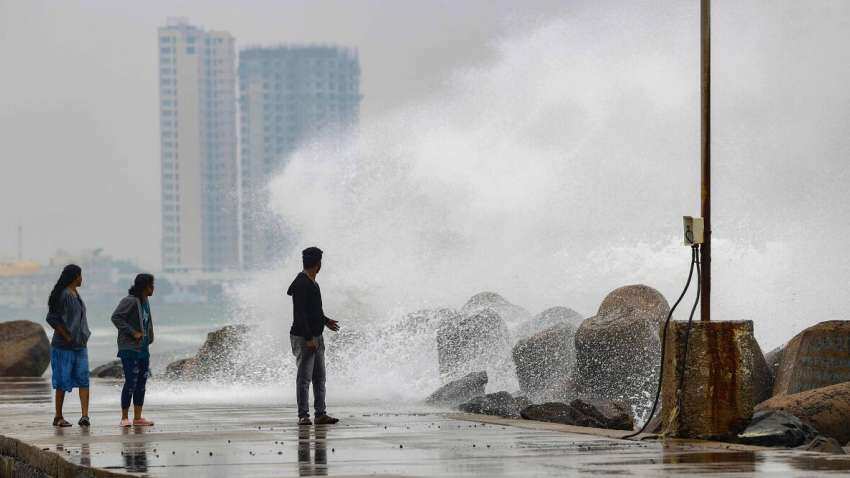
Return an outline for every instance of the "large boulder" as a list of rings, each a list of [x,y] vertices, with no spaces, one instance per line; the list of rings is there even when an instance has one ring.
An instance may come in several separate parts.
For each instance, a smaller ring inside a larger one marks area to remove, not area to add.
[[[508,327],[512,329],[529,320],[532,316],[527,310],[510,302],[495,292],[481,292],[470,298],[462,307],[460,312],[465,315],[470,316],[487,309],[496,311],[505,322]]]
[[[455,379],[474,371],[485,370],[497,376],[505,374],[505,362],[509,361],[510,347],[508,331],[505,323],[497,312],[491,309],[483,309],[470,315],[451,316],[442,320],[437,329],[436,337],[440,377],[443,381]]]
[[[484,371],[480,371],[471,373],[458,380],[451,381],[434,392],[426,399],[426,403],[437,405],[442,405],[455,406],[468,401],[477,396],[484,395],[484,391],[488,381],[488,374]]]
[[[658,291],[645,285],[629,285],[615,290],[606,296],[598,310],[597,315],[583,321],[575,336],[576,354],[575,380],[579,395],[594,398],[625,401],[641,415],[648,411],[652,397],[657,387],[661,348],[659,331],[669,311],[669,304]]]
[[[825,321],[808,328],[797,335],[784,347],[773,390],[773,395],[792,394],[844,382],[850,381],[850,321]]]
[[[166,367],[166,376],[177,379],[200,380],[216,377],[231,377],[238,373],[240,365],[240,356],[250,329],[247,325],[229,325],[215,331],[208,333],[206,340],[195,356],[173,362]]]
[[[44,329],[41,325],[30,321],[18,320],[0,323],[0,377],[39,377],[43,374],[50,362],[50,344]]]
[[[850,382],[842,383],[789,395],[779,395],[757,405],[755,411],[783,411],[787,412],[813,427],[824,436],[835,438],[841,443],[847,443],[850,439],[850,394]]]
[[[124,377],[122,364],[121,360],[115,360],[102,365],[101,365],[90,371],[90,376],[97,378],[114,378],[123,379]]]
[[[524,419],[551,422],[587,427],[622,430],[632,430],[634,426],[634,419],[629,406],[624,402],[618,401],[591,399],[577,399],[567,404],[556,402],[551,402],[538,405],[532,405],[521,410],[520,414]]]
[[[764,446],[797,447],[809,442],[817,436],[817,430],[793,415],[784,411],[769,410],[756,412],[746,429],[737,436],[737,441],[746,444]]]
[[[571,384],[570,380],[575,366],[575,340],[576,327],[568,322],[563,322],[551,328],[519,341],[514,347],[512,354],[521,391],[535,401],[542,401],[565,400],[569,398],[563,394],[569,393],[566,384]]]
[[[503,391],[499,392],[475,397],[469,401],[458,406],[458,409],[466,413],[470,413],[499,416],[504,417],[519,417],[519,411],[531,404],[526,397],[513,397],[509,392]]]
[[[556,306],[545,310],[517,327],[514,332],[515,337],[522,339],[563,324],[567,324],[571,325],[576,329],[580,326],[585,317],[572,309],[560,306]]]

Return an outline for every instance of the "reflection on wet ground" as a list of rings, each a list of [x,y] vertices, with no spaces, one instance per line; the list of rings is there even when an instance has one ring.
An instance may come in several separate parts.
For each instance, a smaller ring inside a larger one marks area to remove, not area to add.
[[[51,385],[49,379],[39,378],[0,378],[0,404],[18,404],[51,403]]]
[[[115,395],[115,409],[96,406],[92,412],[92,429],[49,427],[51,412],[49,382],[6,381],[0,385],[0,431],[61,454],[71,462],[148,476],[170,476],[198,478],[204,476],[485,476],[678,476],[686,474],[736,476],[820,476],[850,473],[850,456],[821,455],[787,450],[742,451],[707,448],[688,443],[633,442],[559,432],[452,420],[444,414],[412,404],[392,413],[374,413],[374,407],[358,406],[333,407],[343,421],[339,425],[298,427],[293,407],[197,406],[166,406],[149,402],[145,413],[158,424],[151,428],[120,428],[117,389],[95,381],[92,392],[102,397]],[[74,417],[75,403],[69,403],[67,416]]]
[[[316,425],[315,427],[305,426],[299,426],[297,435],[298,451],[299,476],[328,476],[327,459],[327,443],[328,425]]]

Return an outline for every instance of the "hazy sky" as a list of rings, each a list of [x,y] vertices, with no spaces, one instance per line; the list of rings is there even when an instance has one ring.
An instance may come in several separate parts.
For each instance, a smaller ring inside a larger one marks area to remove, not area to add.
[[[641,22],[646,30],[674,31],[696,47],[698,0],[669,2],[537,0],[389,1],[162,1],[72,1],[0,0],[0,258],[16,255],[15,229],[20,220],[25,229],[25,256],[44,261],[54,250],[102,247],[114,255],[136,259],[149,268],[158,268],[160,235],[158,103],[156,29],[170,16],[183,16],[206,28],[228,30],[241,46],[290,42],[327,42],[360,48],[364,123],[441,91],[450,77],[461,70],[482,65],[484,80],[499,66],[499,41],[532,31],[553,20],[592,9],[590,17],[612,19],[608,28],[588,36],[569,48],[592,50],[603,38],[629,45],[629,31],[616,27]],[[844,0],[796,1],[714,1],[714,140],[718,182],[727,188],[716,195],[715,211],[743,218],[739,230],[763,241],[763,231],[788,231],[790,225],[808,233],[818,228],[799,221],[816,217],[818,225],[846,227],[850,116],[850,2]],[[695,76],[670,86],[673,96],[679,90],[696,91],[696,48],[686,49],[672,69],[687,67]],[[635,60],[663,57],[676,49],[641,50],[638,44]],[[518,101],[533,93],[533,85],[526,91],[504,91]],[[696,98],[682,107],[696,115]],[[615,87],[612,96],[636,93]],[[612,131],[610,148],[616,148],[617,131]],[[698,137],[696,123],[688,131]]]
[[[183,16],[206,28],[226,30],[236,37],[238,47],[291,42],[335,43],[359,48],[362,70],[363,120],[435,92],[454,70],[488,60],[493,41],[509,29],[523,28],[564,12],[568,2],[553,0],[522,1],[314,1],[72,1],[0,0],[0,197],[0,258],[16,256],[16,228],[19,220],[25,228],[25,256],[43,261],[58,248],[75,249],[102,247],[116,256],[135,258],[148,267],[158,267],[160,235],[157,48],[156,30],[170,16]]]

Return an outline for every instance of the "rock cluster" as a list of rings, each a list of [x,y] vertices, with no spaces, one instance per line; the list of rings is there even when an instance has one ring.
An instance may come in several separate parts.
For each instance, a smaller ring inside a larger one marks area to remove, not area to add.
[[[50,362],[50,345],[44,327],[34,322],[21,320],[0,323],[0,377],[39,377],[43,374]]]

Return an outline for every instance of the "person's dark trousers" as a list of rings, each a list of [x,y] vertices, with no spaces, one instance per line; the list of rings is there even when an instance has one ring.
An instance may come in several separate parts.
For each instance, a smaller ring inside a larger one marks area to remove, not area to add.
[[[132,400],[133,405],[138,406],[143,406],[145,393],[145,388],[149,370],[149,358],[141,359],[121,358],[125,380],[121,396],[121,405],[122,409],[129,409]]]
[[[296,393],[299,418],[304,417],[309,417],[309,390],[311,381],[313,385],[315,417],[326,414],[325,391],[325,381],[326,377],[324,356],[325,347],[322,335],[315,338],[318,343],[318,348],[314,351],[309,350],[303,337],[290,335],[292,350],[293,354],[296,358],[297,369],[296,384]]]

